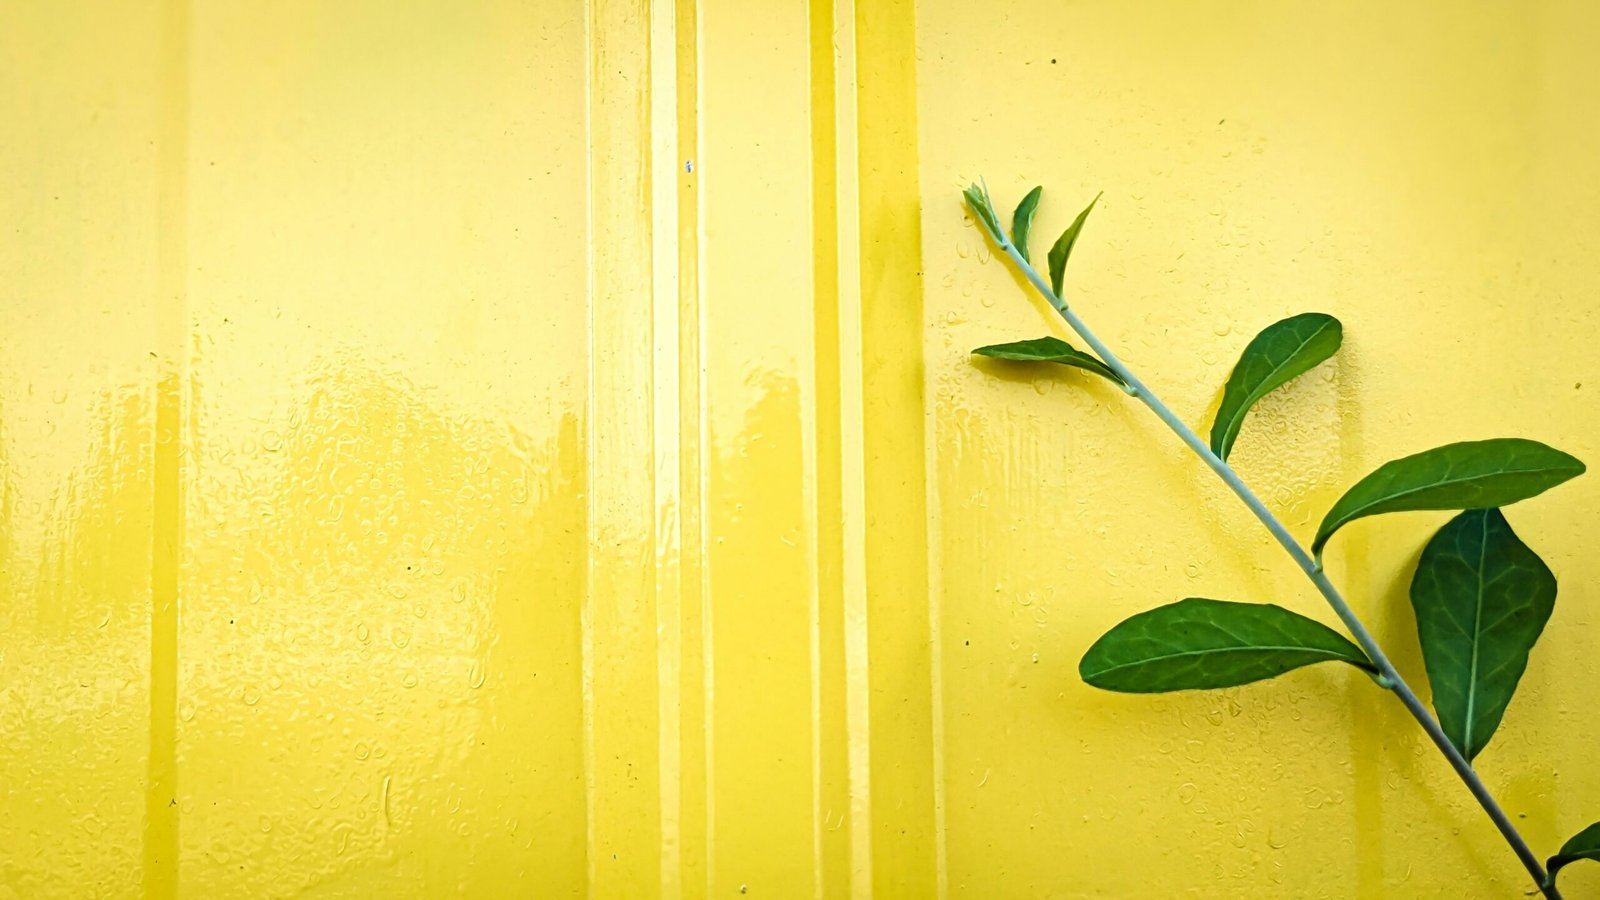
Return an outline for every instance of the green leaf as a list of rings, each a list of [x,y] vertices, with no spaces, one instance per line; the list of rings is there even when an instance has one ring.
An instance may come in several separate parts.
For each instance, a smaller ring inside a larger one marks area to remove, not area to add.
[[[1025,261],[1031,261],[1028,246],[1028,240],[1031,227],[1042,193],[1042,186],[1036,186],[1024,198],[1014,211],[1012,229],[1012,240],[1018,251]]]
[[[1210,447],[1219,458],[1226,459],[1250,408],[1264,396],[1332,356],[1339,349],[1342,339],[1342,325],[1334,317],[1319,313],[1306,313],[1281,320],[1261,331],[1246,347],[1228,379],[1221,404],[1211,430]]]
[[[1270,678],[1295,668],[1327,661],[1343,661],[1369,671],[1376,669],[1357,645],[1327,626],[1277,606],[1190,598],[1128,618],[1101,637],[1086,653],[1079,665],[1080,676],[1091,686],[1118,692],[1147,693],[1228,687]]]
[[[1005,238],[985,186],[981,182],[970,185],[963,193],[969,207],[980,224],[997,243],[1003,245]]]
[[[1536,553],[1521,541],[1498,509],[1472,509],[1453,518],[1426,545],[1411,584],[1410,594],[1438,721],[1456,748],[1470,761],[1487,745],[1511,700],[1534,645],[1553,611],[1557,590],[1555,577]]]
[[[1101,195],[1097,194],[1096,198],[1082,211],[1054,244],[1048,254],[1048,262],[1053,290],[1057,298],[1061,298],[1064,279],[1064,271],[1071,253],[1085,222]]]
[[[998,359],[1029,362],[1048,362],[1082,369],[1099,375],[1125,388],[1124,380],[1098,358],[1076,349],[1066,342],[1054,337],[1047,336],[1030,340],[981,347],[971,351],[976,355]]]
[[[1585,465],[1574,457],[1535,441],[1513,437],[1446,445],[1386,463],[1354,485],[1334,504],[1320,525],[1311,550],[1319,557],[1328,539],[1341,527],[1361,517],[1400,511],[1502,507],[1533,496],[1585,472]]]
[[[1547,864],[1548,874],[1547,884],[1553,885],[1558,871],[1567,864],[1580,860],[1589,860],[1600,861],[1600,821],[1592,824],[1567,841],[1555,856],[1550,857]]]

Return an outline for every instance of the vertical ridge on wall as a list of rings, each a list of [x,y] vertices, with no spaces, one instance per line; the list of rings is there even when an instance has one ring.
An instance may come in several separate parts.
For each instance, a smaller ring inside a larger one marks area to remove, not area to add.
[[[858,153],[857,62],[854,0],[834,0],[832,14],[831,66],[833,198],[836,273],[831,280],[837,287],[838,414],[840,487],[839,500],[841,585],[850,834],[850,895],[857,898],[872,896],[873,868],[872,740],[868,630],[866,442],[862,274]]]
[[[663,848],[671,857],[671,881],[664,877],[663,895],[704,896],[707,876],[709,780],[705,713],[710,685],[705,664],[707,635],[702,618],[705,594],[702,425],[700,408],[703,386],[700,359],[698,200],[692,168],[698,132],[696,3],[677,1],[659,4],[653,13],[662,24],[652,45],[653,95],[671,97],[652,111],[670,137],[658,133],[654,171],[660,198],[670,192],[671,217],[658,217],[656,226],[673,232],[669,245],[658,245],[656,253],[673,253],[670,310],[665,296],[657,314],[671,319],[673,341],[657,335],[658,368],[671,366],[676,407],[658,411],[672,418],[676,452],[678,569],[674,589],[676,608],[671,616],[662,615],[663,627],[670,631],[675,664],[663,688],[674,693],[674,702],[662,704],[662,714],[674,720],[670,754],[675,819],[671,845]]]
[[[704,387],[700,342],[702,317],[699,279],[700,257],[698,180],[692,169],[699,141],[698,12],[695,0],[672,3],[675,22],[672,48],[676,123],[673,153],[657,171],[669,175],[676,189],[678,357],[679,406],[676,412],[680,445],[680,607],[677,619],[679,720],[678,827],[680,836],[678,868],[683,897],[705,897],[708,885],[709,803],[710,783],[706,708],[710,686],[706,665],[709,634],[704,624],[706,570],[703,503],[705,494],[704,421],[701,410]]]
[[[182,454],[187,249],[188,103],[189,15],[188,0],[168,0],[162,6],[160,44],[161,120],[159,126],[156,250],[156,334],[159,344],[155,390],[155,439],[152,462],[152,529],[149,685],[149,739],[143,844],[143,894],[153,900],[176,897],[179,877],[179,819],[176,746],[178,688],[179,569],[183,539]]]
[[[817,380],[819,397],[837,396],[837,431],[819,428],[819,458],[837,460],[820,466],[816,500],[820,521],[842,523],[819,534],[818,583],[838,585],[842,614],[834,621],[820,603],[819,631],[841,628],[848,794],[850,799],[849,867],[851,895],[931,895],[939,889],[939,857],[934,825],[935,769],[929,743],[934,730],[926,536],[927,511],[922,386],[920,228],[916,148],[915,39],[911,3],[859,5],[851,0],[813,6],[813,134],[814,154]],[[828,548],[838,547],[839,580],[830,581]],[[829,752],[825,731],[817,752]]]
[[[658,896],[660,889],[661,815],[660,768],[653,758],[660,750],[659,672],[657,667],[654,450],[651,379],[654,375],[652,277],[649,63],[651,31],[647,0],[591,0],[587,22],[589,391],[587,416],[588,498],[587,510],[588,564],[582,622],[589,893],[604,896]]]
[[[714,675],[707,713],[714,757],[711,888],[714,894],[807,894],[815,877],[814,683],[812,519],[808,510],[810,387],[806,361],[812,356],[809,164],[809,23],[806,0],[784,0],[756,6],[735,0],[703,0],[698,5],[702,129],[695,166],[701,185],[703,367],[707,375],[701,413],[705,417],[707,610]]]
[[[875,896],[932,896],[937,890],[938,853],[934,823],[933,679],[928,591],[927,508],[924,426],[921,230],[917,137],[915,0],[886,0],[854,6],[857,138],[861,361],[866,579],[870,676],[873,890]]]
[[[678,110],[676,17],[673,0],[649,0],[650,206],[652,325],[652,437],[655,525],[654,546],[659,740],[658,759],[660,790],[660,889],[663,897],[682,896],[681,770],[681,627],[684,578],[682,424],[680,415],[687,386],[681,379],[680,348],[687,329],[681,329],[679,188],[676,172]]]
[[[695,3],[652,0],[650,14],[651,161],[653,436],[655,460],[656,566],[661,802],[661,892],[667,897],[700,896],[706,875],[706,796],[705,677],[702,622],[704,564],[700,395],[697,206],[691,163],[697,139]]]
[[[814,878],[819,896],[834,896],[851,886],[853,834],[864,831],[851,815],[851,783],[843,570],[842,431],[838,410],[841,401],[839,195],[833,0],[812,0],[810,4],[810,57],[812,296],[812,354],[805,362],[812,401],[807,417],[807,464],[812,567],[811,626],[812,635],[813,799]]]

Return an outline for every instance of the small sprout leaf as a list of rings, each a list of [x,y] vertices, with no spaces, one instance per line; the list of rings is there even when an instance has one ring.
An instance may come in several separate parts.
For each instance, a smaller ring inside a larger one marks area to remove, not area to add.
[[[1042,186],[1036,186],[1027,194],[1014,211],[1012,225],[1012,242],[1024,260],[1031,262],[1029,250],[1029,236],[1032,224],[1042,193]]]
[[[963,193],[966,202],[980,226],[984,228],[992,239],[1002,246],[1006,241],[985,186],[981,182],[970,185]]]
[[[1048,260],[1052,287],[1057,299],[1061,299],[1064,280],[1064,271],[1078,237],[1088,216],[1101,196],[1097,195],[1062,234],[1049,251]]]

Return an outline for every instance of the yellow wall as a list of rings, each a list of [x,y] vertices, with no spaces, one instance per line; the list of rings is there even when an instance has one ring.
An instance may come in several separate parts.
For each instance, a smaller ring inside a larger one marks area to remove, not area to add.
[[[486,0],[471,2],[0,1],[0,763],[0,897],[927,897],[1507,897],[1528,889],[1516,862],[1397,705],[1358,675],[1327,667],[1232,691],[1142,698],[1095,693],[1076,680],[1075,663],[1092,638],[1129,613],[1189,594],[1276,602],[1330,620],[1263,533],[1148,415],[1102,384],[972,365],[967,349],[1054,329],[962,219],[956,191],[982,175],[1005,204],[1046,183],[1039,235],[1053,235],[1097,189],[1107,192],[1075,255],[1069,298],[1183,415],[1201,424],[1244,341],[1280,315],[1316,308],[1346,322],[1340,358],[1267,401],[1248,425],[1233,459],[1302,537],[1343,487],[1382,460],[1453,439],[1526,434],[1600,463],[1600,264],[1599,15],[1592,4],[1117,2]],[[1557,612],[1481,770],[1541,851],[1599,816],[1600,569],[1589,533],[1600,485],[1590,477],[1510,513],[1562,579]],[[1352,526],[1330,563],[1409,678],[1424,680],[1403,588],[1436,516],[1413,514]],[[1569,896],[1600,892],[1600,866],[1570,869]]]

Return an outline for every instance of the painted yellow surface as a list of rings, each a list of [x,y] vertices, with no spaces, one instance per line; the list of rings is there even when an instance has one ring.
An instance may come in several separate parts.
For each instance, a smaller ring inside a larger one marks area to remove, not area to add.
[[[1338,314],[1348,335],[1340,358],[1269,399],[1247,425],[1234,461],[1303,538],[1343,487],[1384,459],[1454,439],[1526,434],[1600,463],[1600,168],[1600,14],[1592,4],[1105,2],[494,0],[455,2],[0,1],[0,815],[0,898],[177,897],[1512,897],[1529,889],[1519,866],[1397,705],[1352,672],[1314,669],[1231,691],[1141,699],[1091,692],[1074,673],[1088,642],[1122,616],[1183,595],[1271,601],[1332,621],[1264,534],[1148,415],[1102,384],[971,363],[970,347],[1056,330],[963,220],[957,190],[982,175],[1005,204],[1045,183],[1038,235],[1052,235],[1099,189],[1106,193],[1075,255],[1068,297],[1191,423],[1205,422],[1237,351],[1260,326],[1302,309]],[[1541,852],[1599,816],[1600,573],[1591,532],[1600,486],[1591,476],[1510,512],[1562,581],[1556,614],[1480,770]],[[1338,538],[1329,565],[1410,678],[1424,680],[1404,597],[1407,572],[1439,515],[1366,520]],[[1600,866],[1569,869],[1568,896],[1600,895]]]

